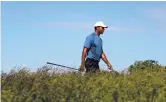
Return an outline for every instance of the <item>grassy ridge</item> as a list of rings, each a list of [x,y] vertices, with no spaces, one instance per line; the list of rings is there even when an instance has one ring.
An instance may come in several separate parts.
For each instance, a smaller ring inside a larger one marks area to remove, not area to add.
[[[90,73],[83,76],[80,73],[56,74],[55,70],[50,73],[47,67],[32,74],[28,69],[23,69],[16,71],[11,72],[8,74],[2,73],[1,77],[1,81],[2,97],[1,95],[2,102],[166,102],[166,70],[164,69],[153,70],[151,69],[138,70],[134,72],[129,74],[119,73],[119,74],[112,72],[100,72],[93,74]]]

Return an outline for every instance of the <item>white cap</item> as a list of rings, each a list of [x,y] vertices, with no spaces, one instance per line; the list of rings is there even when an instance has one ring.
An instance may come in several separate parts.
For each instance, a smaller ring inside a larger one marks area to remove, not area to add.
[[[100,26],[106,28],[107,28],[109,27],[105,25],[102,21],[99,21],[95,23],[94,27]]]

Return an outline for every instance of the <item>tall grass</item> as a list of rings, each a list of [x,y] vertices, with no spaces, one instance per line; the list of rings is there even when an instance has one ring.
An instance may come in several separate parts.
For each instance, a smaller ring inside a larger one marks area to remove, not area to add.
[[[164,69],[154,70],[150,69],[138,70],[134,72],[126,74],[127,73],[104,72],[90,73],[83,76],[79,73],[75,72],[65,73],[58,74],[57,71],[52,68],[48,67],[44,67],[33,73],[29,71],[29,70],[25,68],[18,70],[14,70],[9,73],[1,73],[1,85],[2,97],[1,95],[2,102],[166,102],[166,70]]]

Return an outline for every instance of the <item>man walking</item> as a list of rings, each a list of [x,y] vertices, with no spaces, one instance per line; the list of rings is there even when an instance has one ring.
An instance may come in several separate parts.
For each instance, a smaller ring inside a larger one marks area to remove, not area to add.
[[[102,21],[98,21],[94,26],[95,32],[87,36],[85,41],[82,53],[82,59],[80,69],[80,71],[84,71],[84,67],[86,68],[86,72],[97,72],[95,71],[99,70],[99,64],[101,58],[105,63],[106,63],[108,68],[111,69],[112,69],[112,66],[109,61],[108,61],[106,56],[103,50],[102,39],[101,40],[100,35],[104,33],[105,28],[107,28],[109,27],[105,25]]]

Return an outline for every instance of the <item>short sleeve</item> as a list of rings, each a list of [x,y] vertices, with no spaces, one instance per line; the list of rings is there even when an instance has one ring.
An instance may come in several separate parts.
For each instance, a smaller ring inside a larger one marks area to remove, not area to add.
[[[84,43],[84,47],[89,48],[90,48],[92,44],[92,40],[91,36],[88,36],[85,41]]]

